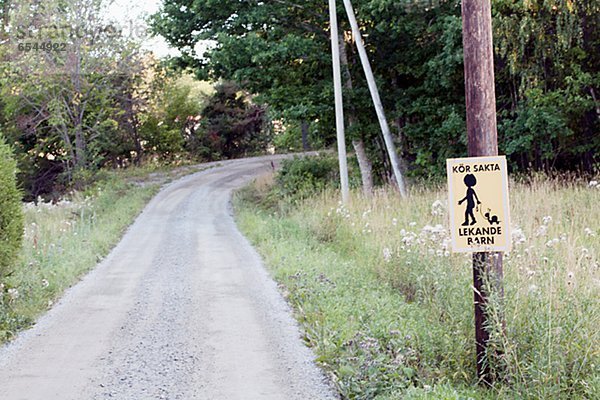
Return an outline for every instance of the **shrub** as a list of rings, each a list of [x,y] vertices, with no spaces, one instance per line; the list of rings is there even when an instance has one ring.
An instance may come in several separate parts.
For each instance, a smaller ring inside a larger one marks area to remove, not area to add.
[[[326,155],[315,157],[302,157],[283,161],[281,170],[278,172],[276,180],[278,194],[291,200],[299,200],[310,196],[323,190],[328,187],[335,187],[339,186],[339,169],[337,161],[333,156]]]
[[[21,199],[21,193],[17,187],[16,180],[16,163],[13,158],[11,149],[5,142],[2,136],[0,136],[0,279],[9,272],[9,267],[13,264],[21,245],[23,233],[23,219]]]

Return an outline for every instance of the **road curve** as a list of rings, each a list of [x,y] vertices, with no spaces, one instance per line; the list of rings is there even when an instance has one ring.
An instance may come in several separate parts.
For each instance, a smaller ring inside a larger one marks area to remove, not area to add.
[[[263,157],[226,162],[221,166],[186,177],[166,187],[148,205],[109,256],[78,284],[69,290],[58,304],[37,322],[34,327],[0,350],[0,398],[8,400],[143,400],[147,399],[216,400],[256,399],[299,400],[336,399],[316,365],[311,351],[302,344],[298,327],[288,307],[262,265],[260,258],[235,226],[230,209],[230,193],[255,177],[271,169],[271,161],[280,157]]]

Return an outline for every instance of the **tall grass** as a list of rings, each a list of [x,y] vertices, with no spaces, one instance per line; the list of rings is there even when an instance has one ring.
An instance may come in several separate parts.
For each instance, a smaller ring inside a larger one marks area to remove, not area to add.
[[[502,312],[506,322],[506,330],[493,323],[488,327],[492,334],[492,345],[501,350],[502,358],[489,361],[503,366],[503,378],[488,389],[477,388],[473,318],[472,263],[470,255],[450,253],[446,192],[442,188],[414,188],[409,199],[403,200],[390,191],[379,191],[369,200],[354,192],[349,207],[340,206],[336,192],[326,192],[284,212],[255,207],[268,190],[268,182],[262,182],[240,194],[237,204],[241,226],[265,257],[305,326],[307,338],[344,398],[516,398],[549,399],[600,398],[600,213],[600,188],[580,181],[564,181],[538,176],[523,182],[511,182],[511,207],[513,231],[513,250],[504,256],[504,301],[492,301],[488,313],[492,316]]]

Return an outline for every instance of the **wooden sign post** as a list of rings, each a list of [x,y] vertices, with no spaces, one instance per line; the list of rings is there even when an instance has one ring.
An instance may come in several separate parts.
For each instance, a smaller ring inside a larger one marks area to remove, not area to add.
[[[492,36],[491,9],[490,0],[462,0],[463,42],[468,141],[468,153],[469,157],[497,156],[497,133]],[[502,263],[502,252],[474,252],[473,257],[473,264],[477,366],[478,376],[482,382],[490,383],[493,379],[486,357],[486,350],[490,335],[485,328],[487,324],[485,310],[489,295],[488,290],[496,290],[501,298],[503,293],[502,278],[503,274]],[[483,282],[495,282],[491,287]]]

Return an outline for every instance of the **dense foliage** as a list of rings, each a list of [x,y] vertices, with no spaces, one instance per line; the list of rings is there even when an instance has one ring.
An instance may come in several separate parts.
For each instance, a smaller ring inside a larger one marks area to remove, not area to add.
[[[12,155],[12,151],[5,142],[3,137],[0,134],[0,278],[6,276],[14,265],[15,257],[20,248],[23,234],[23,217],[21,201],[21,192],[18,190],[16,182],[16,163]],[[0,298],[2,294],[0,289]]]
[[[323,155],[318,157],[296,158],[283,161],[281,168],[278,172],[276,177],[277,185],[273,189],[279,198],[286,199],[291,202],[311,197],[326,188],[331,187],[335,187],[339,180],[339,168],[337,163],[337,159],[329,155]]]
[[[83,188],[95,179],[96,172],[103,168],[120,168],[150,160],[160,162],[176,162],[240,156],[264,150],[270,141],[260,133],[265,125],[265,108],[254,105],[245,92],[230,84],[224,84],[231,90],[217,92],[209,102],[208,97],[214,91],[210,84],[193,79],[189,74],[173,72],[160,62],[133,37],[121,31],[119,25],[106,17],[107,0],[56,0],[48,1],[27,0],[19,2],[3,1],[0,8],[0,42],[10,44],[0,48],[0,124],[15,149],[20,171],[19,178],[28,201],[39,196],[56,199],[71,188]],[[65,49],[48,50],[39,48],[50,37]],[[208,101],[210,108],[203,113],[212,115],[205,121],[201,121],[204,108]],[[232,99],[221,99],[223,92]]]
[[[197,152],[206,159],[238,158],[251,155],[265,149],[265,143],[269,142],[266,128],[265,109],[252,103],[249,98],[237,85],[230,83],[223,83],[216,86],[216,91],[207,102],[201,114],[201,123],[204,133],[196,139],[199,141]]]
[[[600,109],[596,98],[600,81],[598,72],[599,20],[600,4],[593,0],[534,0],[520,1],[492,0],[493,8],[500,151],[510,157],[513,169],[572,169],[593,170],[600,148]],[[180,66],[191,67],[202,77],[235,80],[267,104],[291,125],[309,121],[313,130],[331,142],[333,136],[331,74],[327,2],[317,1],[252,1],[166,0],[161,11],[154,16],[154,29],[184,53],[177,61]],[[353,2],[382,94],[384,105],[392,122],[403,157],[414,174],[425,175],[441,172],[446,157],[466,155],[460,0],[427,1],[355,0]],[[345,99],[350,138],[364,138],[375,165],[382,159],[382,146],[360,66],[342,6],[338,5],[346,60],[342,60],[346,88]],[[204,54],[196,54],[196,44],[202,40],[211,40],[217,44]]]

